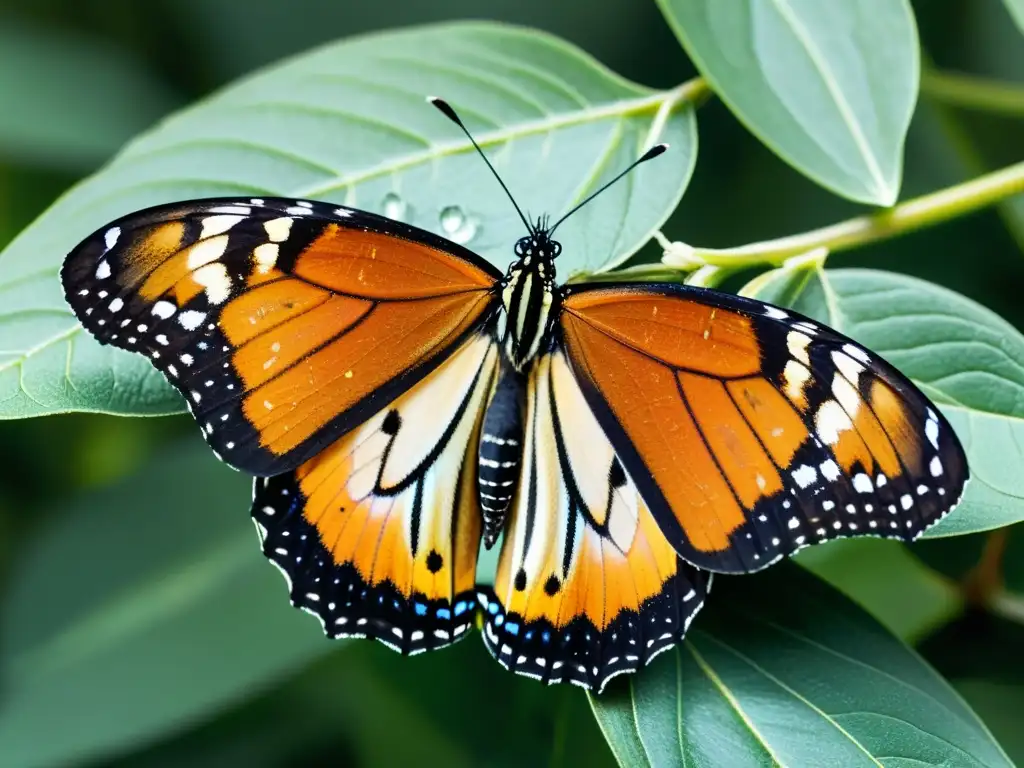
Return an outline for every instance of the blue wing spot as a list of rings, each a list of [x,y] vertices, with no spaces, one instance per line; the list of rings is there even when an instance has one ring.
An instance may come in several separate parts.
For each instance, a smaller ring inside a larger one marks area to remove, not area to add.
[[[447,608],[439,608],[436,612],[436,617],[443,620],[447,620],[451,618],[451,611]]]
[[[516,622],[510,622],[505,625],[506,631],[513,635],[518,635],[520,627]]]
[[[423,616],[427,614],[427,605],[420,603],[415,603],[414,608],[415,613],[419,616]]]

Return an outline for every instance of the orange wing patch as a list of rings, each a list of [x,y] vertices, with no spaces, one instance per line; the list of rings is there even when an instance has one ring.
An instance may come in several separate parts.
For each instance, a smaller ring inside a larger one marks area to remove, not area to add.
[[[285,572],[291,583],[292,601],[320,617],[329,636],[371,636],[406,654],[446,645],[458,638],[472,625],[476,563],[480,537],[480,513],[476,492],[476,443],[480,427],[485,396],[494,379],[498,354],[491,339],[476,335],[447,361],[398,399],[294,472],[257,482],[252,514],[263,531],[265,553]]]
[[[430,299],[367,306],[362,300],[333,297],[340,304],[332,310],[334,325],[313,322],[306,334],[290,333],[290,325],[304,326],[303,316],[282,327],[282,334],[266,333],[239,350],[234,357],[235,368],[248,387],[242,410],[260,436],[261,446],[281,457],[316,436],[328,423],[367,399],[414,366],[428,364],[441,347],[437,340],[458,339],[475,325],[490,299],[486,294],[471,293]],[[316,310],[326,315],[328,307]]]
[[[950,426],[920,392],[894,369],[848,339],[805,318],[757,302],[683,286],[594,285],[574,287],[564,301],[561,327],[566,351],[589,402],[667,539],[682,556],[699,567],[729,572],[757,570],[806,545],[841,535],[871,534],[910,540],[953,508],[967,477],[966,460]]]
[[[549,682],[565,680],[600,690],[611,676],[643,667],[658,652],[678,641],[702,603],[707,585],[705,576],[680,560],[659,529],[583,397],[562,352],[540,357],[530,374],[522,476],[501,553],[493,591],[486,595],[485,641],[492,654],[508,669]]]
[[[586,364],[586,370],[609,404],[618,420],[626,426],[631,441],[649,473],[655,477],[666,504],[672,508],[692,547],[705,552],[721,551],[729,547],[729,535],[745,523],[746,518],[739,502],[707,446],[681,392],[676,371],[615,339],[609,337],[567,312],[563,319],[568,349]]]
[[[199,201],[156,208],[130,215],[87,238],[67,258],[62,274],[68,301],[85,326],[98,340],[147,355],[181,392],[212,448],[232,466],[262,476],[292,470],[420,380],[486,319],[495,306],[494,286],[501,274],[467,250],[429,234],[369,213],[308,201],[253,199]]]
[[[441,296],[466,291],[490,290],[494,283],[493,275],[438,248],[410,240],[398,239],[389,234],[353,230],[332,223],[296,261],[295,274],[330,290],[374,299],[395,300]]]

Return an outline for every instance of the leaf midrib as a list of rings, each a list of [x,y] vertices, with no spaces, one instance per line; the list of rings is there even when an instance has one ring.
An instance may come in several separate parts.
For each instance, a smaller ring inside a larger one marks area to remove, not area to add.
[[[664,91],[640,98],[614,101],[599,107],[552,115],[536,120],[522,122],[510,127],[484,132],[475,137],[481,147],[506,143],[521,138],[611,118],[645,114],[652,111],[656,113],[667,103],[670,112],[685,105],[689,86],[684,84],[668,91]],[[361,170],[339,175],[336,179],[311,185],[293,192],[294,196],[306,198],[320,196],[357,184],[445,157],[475,151],[468,138],[437,144]]]
[[[868,171],[876,186],[875,193],[884,193],[886,198],[890,197],[890,187],[886,182],[877,161],[857,120],[853,109],[843,93],[826,59],[790,5],[789,0],[771,0],[779,14],[789,26],[811,60],[833,100]]]

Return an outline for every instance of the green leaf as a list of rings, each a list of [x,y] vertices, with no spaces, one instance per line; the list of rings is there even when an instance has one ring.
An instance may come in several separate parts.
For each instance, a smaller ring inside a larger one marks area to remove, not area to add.
[[[977,718],[950,687],[914,653],[849,600],[789,562],[760,575],[743,577],[717,577],[710,604],[696,621],[683,645],[668,652],[639,674],[615,681],[604,695],[590,697],[595,713],[621,766],[671,766],[867,766],[915,764],[971,766],[1011,766],[1008,759]]]
[[[1024,0],[1003,0],[1006,7],[1017,26],[1024,32]]]
[[[62,764],[120,751],[178,729],[282,677],[339,645],[327,641],[314,621],[290,607],[283,581],[261,554],[247,512],[250,480],[213,460],[205,446],[195,444],[169,453],[127,482],[89,496],[63,510],[14,567],[3,607],[3,652],[4,706],[0,712],[0,753],[11,768]]]
[[[688,54],[715,91],[745,125],[784,160],[821,185],[850,199],[882,205],[894,204],[900,189],[904,140],[916,100],[919,75],[918,40],[912,12],[906,0],[846,0],[837,3],[812,0],[659,0],[659,5]]]
[[[645,165],[559,228],[564,250],[559,262],[560,277],[618,264],[643,244],[676,206],[692,172],[697,142],[689,88],[657,93],[623,80],[565,42],[537,32],[495,24],[466,23],[373,35],[330,45],[252,76],[166,121],[128,146],[110,166],[72,190],[27,230],[0,256],[0,417],[18,417],[70,410],[91,410],[126,414],[165,413],[183,410],[180,400],[144,358],[101,348],[79,328],[63,301],[56,273],[65,253],[80,239],[113,218],[151,204],[210,195],[282,195],[334,201],[392,215],[459,240],[504,269],[524,225],[460,131],[423,100],[427,94],[443,95],[457,108],[525,209],[557,215],[656,141],[669,141],[673,150],[662,159]],[[444,219],[456,229],[446,232],[440,222],[446,208],[459,212]]]
[[[27,27],[6,20],[0,30],[0,92],[4,101],[0,114],[0,155],[16,162],[72,171],[90,170],[111,156],[125,141],[176,105],[175,100],[163,84],[147,73],[142,63],[100,42],[47,29]]]
[[[1024,335],[994,313],[960,294],[916,278],[870,269],[819,270],[786,305],[851,337],[895,365],[939,405],[952,424],[967,451],[971,475],[964,497],[958,508],[924,535],[929,536],[956,535],[999,527],[1024,520],[1024,360]],[[783,283],[761,279],[766,287],[747,292],[763,300],[775,300],[772,286]]]
[[[947,626],[921,644],[919,650],[950,682],[984,721],[1009,755],[1019,765],[1024,763],[1024,734],[1020,726],[1020,713],[1024,704],[1024,667],[1020,652],[1024,638],[1024,630],[1018,617],[1017,621],[1009,621],[999,617],[976,612],[965,615],[962,619]]]
[[[896,636],[905,642],[914,643],[958,616],[963,610],[963,600],[954,583],[927,567],[902,542],[865,538],[850,538],[808,548],[795,555],[796,562],[837,588],[868,611]],[[921,544],[933,544],[946,541],[963,541],[965,536],[952,539],[935,539]]]

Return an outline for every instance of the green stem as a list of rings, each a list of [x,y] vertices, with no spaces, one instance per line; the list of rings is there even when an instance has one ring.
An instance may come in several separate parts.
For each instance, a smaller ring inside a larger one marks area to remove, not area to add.
[[[963,74],[925,70],[921,77],[921,93],[935,100],[956,107],[1019,118],[1024,118],[1024,86]]]
[[[889,209],[857,217],[829,226],[796,235],[734,248],[718,249],[691,247],[681,243],[672,243],[666,251],[665,265],[690,268],[699,263],[723,267],[740,268],[764,265],[780,265],[788,258],[822,247],[832,252],[852,249],[897,236],[979,210],[1024,191],[1024,161],[969,181],[901,203]]]

